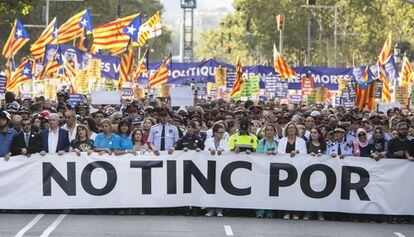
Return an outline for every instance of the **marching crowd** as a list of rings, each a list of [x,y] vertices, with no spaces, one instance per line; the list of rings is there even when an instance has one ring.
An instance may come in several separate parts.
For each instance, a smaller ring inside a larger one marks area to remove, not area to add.
[[[69,94],[59,90],[56,101],[47,100],[43,97],[27,99],[16,99],[13,93],[7,92],[0,109],[0,154],[6,161],[18,155],[24,155],[28,157],[32,154],[39,153],[43,156],[49,153],[55,153],[61,156],[68,152],[73,152],[80,156],[82,152],[89,154],[94,152],[119,156],[126,154],[138,155],[149,152],[159,156],[161,150],[171,154],[178,150],[186,151],[190,150],[205,151],[217,157],[225,152],[262,153],[272,156],[279,154],[289,154],[293,158],[299,154],[308,154],[312,156],[328,155],[333,158],[343,159],[347,156],[371,159],[375,162],[379,162],[383,159],[401,159],[414,160],[414,113],[395,108],[382,112],[362,110],[356,107],[346,110],[343,106],[334,107],[316,104],[307,106],[303,104],[276,104],[272,101],[236,101],[196,99],[194,106],[183,108],[170,108],[168,98],[156,98],[151,95],[144,99],[125,101],[118,106],[91,105],[88,98],[72,107],[68,104]],[[309,219],[309,213],[289,213],[282,216],[286,219],[298,219],[300,214],[304,219]],[[257,210],[255,214],[259,217],[273,217],[273,211]],[[207,209],[206,216],[223,215],[222,209]],[[324,220],[323,214],[318,213],[317,219]]]

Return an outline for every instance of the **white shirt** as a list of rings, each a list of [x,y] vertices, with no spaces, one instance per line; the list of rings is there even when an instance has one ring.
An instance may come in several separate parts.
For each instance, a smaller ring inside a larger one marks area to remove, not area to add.
[[[93,132],[91,132],[91,134],[89,138],[94,141],[95,141],[97,134]]]
[[[48,143],[48,147],[49,153],[56,153],[58,141],[59,135],[59,129],[58,129],[54,132],[50,129],[49,128]]]
[[[215,151],[219,149],[220,149],[225,152],[230,151],[229,146],[229,142],[222,138],[223,139],[221,139],[217,149],[216,149],[214,137],[213,137],[206,139],[204,146],[205,146],[204,150],[206,151],[215,150]]]
[[[69,142],[71,142],[71,141],[76,139],[77,131],[78,124],[75,124],[74,128],[71,130],[70,131],[67,127],[67,124],[66,124],[60,128],[67,130],[69,134]]]
[[[214,136],[212,128],[206,131],[206,140],[213,137]],[[229,133],[225,131],[222,138],[223,139],[228,142],[230,137]]]
[[[307,154],[307,148],[305,140],[299,137],[296,137],[295,146],[295,150],[298,150],[300,154]],[[288,140],[287,137],[284,137],[280,139],[278,146],[278,153],[281,154],[286,154],[286,148]]]

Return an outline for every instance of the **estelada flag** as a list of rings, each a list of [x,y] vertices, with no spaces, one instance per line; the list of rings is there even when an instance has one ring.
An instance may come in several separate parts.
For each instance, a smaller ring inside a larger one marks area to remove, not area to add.
[[[241,90],[243,83],[243,75],[242,66],[240,58],[240,56],[237,57],[236,68],[236,75],[234,84],[230,95],[233,96],[238,93],[242,91]]]

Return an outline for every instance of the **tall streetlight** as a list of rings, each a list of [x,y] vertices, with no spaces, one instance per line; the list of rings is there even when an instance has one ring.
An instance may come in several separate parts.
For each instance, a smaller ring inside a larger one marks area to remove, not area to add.
[[[334,6],[322,5],[301,5],[301,8],[318,9],[333,9],[334,11],[334,65],[336,68],[337,64],[337,31],[338,11],[338,6],[336,2]],[[309,61],[310,59],[310,34],[310,19],[308,22],[308,54],[307,56]],[[311,3],[313,4],[316,2],[314,1]]]

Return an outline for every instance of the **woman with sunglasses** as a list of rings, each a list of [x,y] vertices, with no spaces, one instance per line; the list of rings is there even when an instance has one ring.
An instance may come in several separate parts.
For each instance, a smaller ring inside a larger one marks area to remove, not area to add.
[[[258,146],[256,152],[257,153],[265,153],[268,155],[273,155],[277,154],[277,143],[274,139],[276,133],[276,129],[273,125],[269,124],[265,125],[262,131],[262,136],[263,138],[258,142]],[[256,210],[256,217],[258,218],[262,218],[266,216],[268,218],[273,218],[273,211],[271,210],[267,210],[259,209],[261,210]]]
[[[379,160],[383,158],[386,158],[386,153],[388,144],[387,139],[385,135],[385,133],[382,127],[380,126],[378,126],[374,128],[372,137],[369,142],[369,143],[373,145],[374,152],[372,153],[371,157],[378,161]]]
[[[371,157],[375,150],[373,144],[369,143],[366,130],[362,128],[359,128],[356,133],[357,137],[357,138],[353,143],[353,155],[357,157]]]

